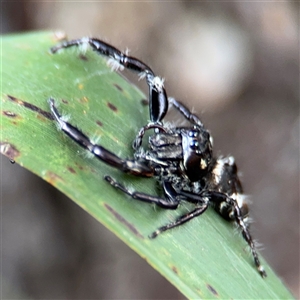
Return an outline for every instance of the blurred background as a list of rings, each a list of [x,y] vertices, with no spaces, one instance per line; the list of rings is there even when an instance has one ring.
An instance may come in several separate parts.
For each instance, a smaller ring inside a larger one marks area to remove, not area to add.
[[[245,192],[252,196],[251,215],[255,222],[251,225],[253,235],[263,246],[262,254],[298,299],[299,297],[299,97],[299,2],[211,2],[207,1],[195,2],[184,1],[168,2],[85,2],[53,1],[43,2],[11,1],[1,2],[2,34],[33,30],[62,30],[71,38],[90,36],[101,38],[123,50],[129,49],[131,55],[142,59],[159,75],[165,78],[165,85],[169,95],[181,100],[197,112],[213,136],[215,153],[234,156],[241,171]],[[2,298],[7,299],[184,299],[182,295],[143,260],[85,212],[45,182],[1,156],[2,234],[1,240],[2,260]]]

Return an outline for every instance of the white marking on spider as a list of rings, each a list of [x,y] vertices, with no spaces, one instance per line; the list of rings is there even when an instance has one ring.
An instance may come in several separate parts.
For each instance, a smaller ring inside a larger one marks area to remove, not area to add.
[[[144,71],[145,72],[140,72],[138,75],[138,80],[141,80],[145,78],[146,76],[146,72]]]
[[[127,47],[126,46],[126,50],[124,52],[125,55],[128,56],[129,56],[130,49]]]
[[[124,70],[124,66],[120,64],[117,60],[113,58],[109,58],[107,61],[107,65],[111,68],[112,71],[120,71],[118,70],[122,71]]]
[[[217,161],[215,166],[212,171],[213,175],[214,175],[216,184],[219,184],[223,173],[223,168],[224,166],[223,159],[220,159],[220,157]]]
[[[207,167],[207,162],[203,159],[201,159],[200,162],[200,168],[202,169],[206,169]]]
[[[150,82],[150,84],[154,86],[154,87],[157,91],[161,91],[163,89],[164,85],[164,79],[157,76],[155,76]]]
[[[84,37],[83,39],[82,37],[82,42],[79,46],[80,51],[83,52],[84,55],[86,53],[89,46],[89,42],[90,38],[88,37]]]

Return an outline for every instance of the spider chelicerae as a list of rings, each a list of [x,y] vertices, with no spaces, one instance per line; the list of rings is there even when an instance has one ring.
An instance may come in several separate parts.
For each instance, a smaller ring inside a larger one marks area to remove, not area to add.
[[[149,103],[150,121],[140,129],[133,142],[134,155],[132,159],[126,159],[122,158],[100,145],[93,143],[90,138],[76,127],[67,122],[62,118],[55,105],[54,99],[50,98],[49,103],[51,111],[61,130],[82,147],[86,149],[103,162],[128,174],[144,177],[154,177],[162,187],[163,193],[162,197],[147,194],[129,189],[108,175],[104,178],[110,185],[137,200],[155,204],[163,209],[176,209],[182,201],[187,201],[195,204],[195,209],[181,216],[173,222],[159,228],[148,237],[156,238],[160,233],[180,225],[204,213],[210,205],[225,219],[236,222],[251,250],[256,268],[262,277],[267,277],[266,273],[260,262],[253,239],[250,235],[248,221],[248,208],[239,178],[234,158],[230,156],[218,158],[213,156],[212,147],[212,139],[209,132],[205,128],[201,120],[179,101],[167,96],[162,79],[154,74],[151,68],[138,59],[130,56],[101,40],[93,38],[83,38],[64,42],[51,48],[51,52],[55,53],[64,48],[89,44],[94,51],[109,58],[109,63],[113,69],[122,69],[126,68],[139,74],[140,78],[145,78],[149,89]],[[169,106],[173,107],[189,122],[190,126],[174,127],[163,123]],[[145,150],[142,144],[144,134],[150,129],[154,132],[149,138],[148,144]]]

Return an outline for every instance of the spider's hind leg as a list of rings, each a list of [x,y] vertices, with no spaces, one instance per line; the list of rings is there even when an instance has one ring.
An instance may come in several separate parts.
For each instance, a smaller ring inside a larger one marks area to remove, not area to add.
[[[256,249],[255,244],[251,235],[249,231],[249,226],[245,223],[241,214],[241,210],[236,201],[237,200],[230,199],[230,202],[234,202],[232,204],[234,208],[234,213],[236,222],[241,229],[243,237],[248,244],[251,250],[252,255],[254,259],[254,261],[258,271],[262,277],[267,277],[267,274],[260,262],[260,260],[256,251]]]
[[[223,209],[228,212],[227,207],[231,207],[234,214],[234,220],[237,224],[241,231],[244,239],[247,243],[250,248],[254,261],[258,271],[262,277],[266,277],[267,275],[264,268],[261,264],[255,245],[254,241],[250,233],[249,228],[243,217],[241,208],[236,200],[227,196],[226,194],[212,191],[208,191],[207,196],[210,200],[213,205],[220,215],[224,217]]]

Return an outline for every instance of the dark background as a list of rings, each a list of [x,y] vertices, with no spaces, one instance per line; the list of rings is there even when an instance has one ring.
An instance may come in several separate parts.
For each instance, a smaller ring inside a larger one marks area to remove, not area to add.
[[[104,39],[123,50],[130,49],[130,54],[143,60],[160,75],[166,79],[165,85],[169,95],[181,100],[197,112],[213,136],[215,153],[234,156],[242,173],[242,179],[246,193],[251,194],[252,234],[262,245],[262,254],[298,299],[299,295],[299,3],[293,2],[151,2],[14,2],[1,2],[2,33],[49,29],[65,31],[70,39],[89,35]],[[101,299],[105,298],[166,299],[184,298],[180,293],[126,246],[75,204],[43,181],[2,156],[1,161],[2,231],[1,243],[2,257],[2,299]]]

